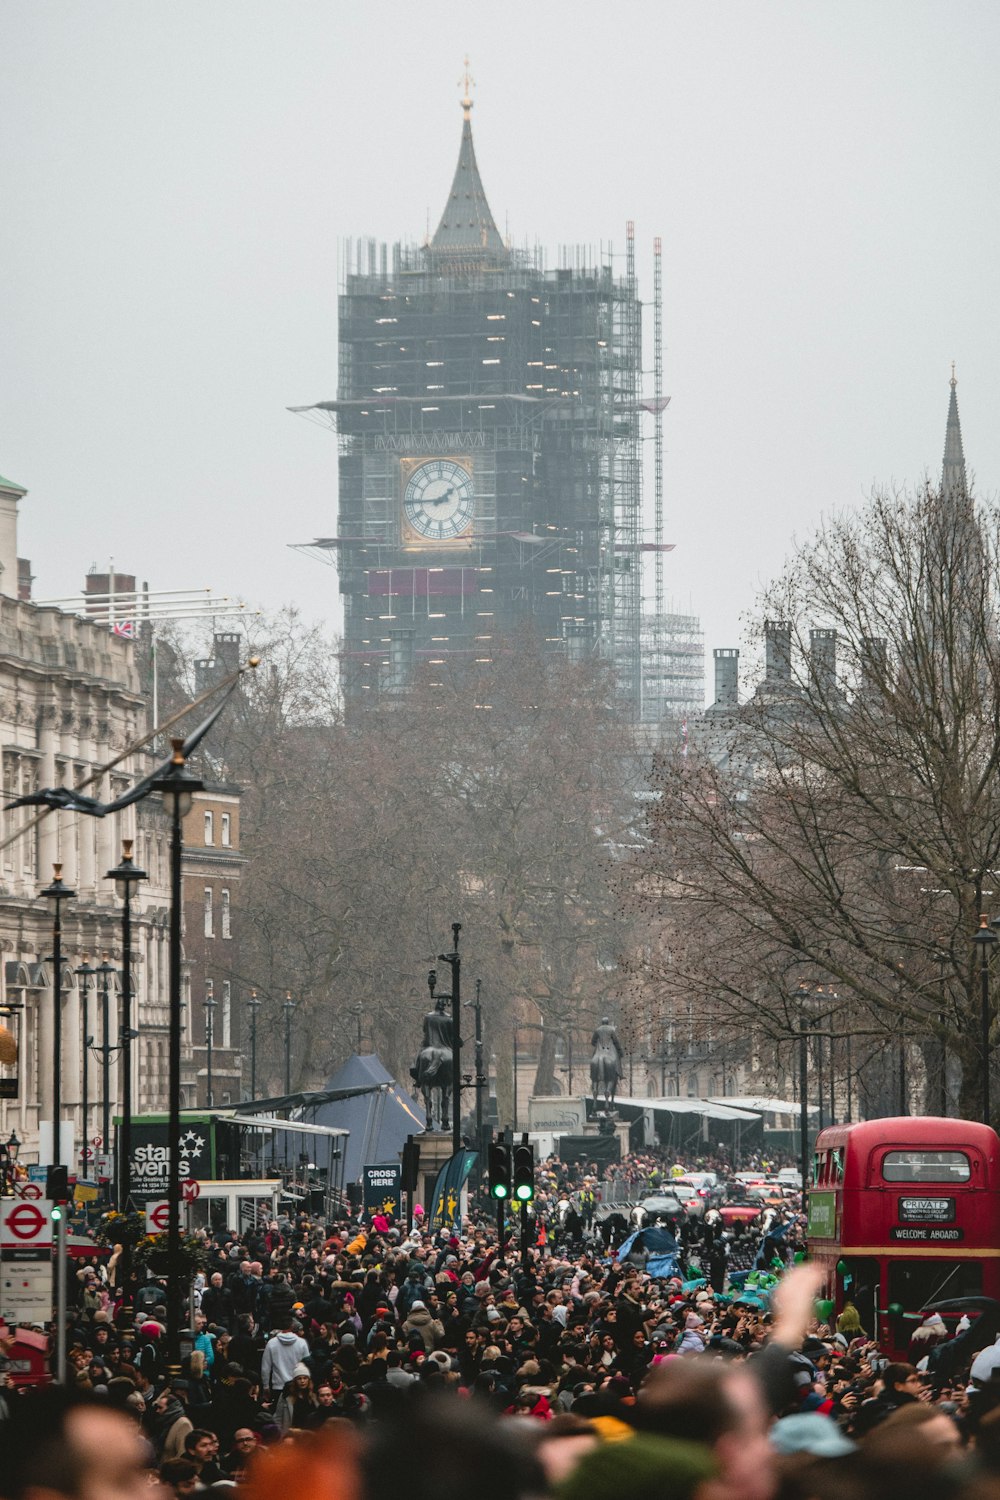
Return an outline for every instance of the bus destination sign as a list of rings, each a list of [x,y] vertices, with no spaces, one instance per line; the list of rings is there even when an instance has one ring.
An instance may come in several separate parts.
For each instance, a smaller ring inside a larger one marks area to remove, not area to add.
[[[954,1226],[938,1226],[928,1224],[917,1226],[894,1226],[889,1229],[889,1237],[891,1241],[922,1242],[958,1242],[964,1239],[964,1232],[962,1228]]]
[[[900,1197],[898,1204],[898,1215],[901,1223],[941,1224],[952,1223],[955,1218],[956,1201],[953,1197],[911,1196]]]

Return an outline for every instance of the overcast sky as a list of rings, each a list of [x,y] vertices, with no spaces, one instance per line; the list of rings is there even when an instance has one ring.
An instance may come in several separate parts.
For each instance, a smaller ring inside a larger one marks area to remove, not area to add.
[[[418,240],[439,218],[459,150],[461,57],[472,55],[476,154],[496,220],[516,240],[624,245],[625,220],[635,219],[643,295],[651,298],[651,240],[664,238],[666,518],[668,594],[703,618],[707,648],[735,644],[758,588],[824,511],[860,504],[872,484],[939,474],[951,359],[956,360],[966,457],[987,494],[1000,487],[998,7],[992,0],[687,3],[340,3],[299,0],[102,0],[56,5],[0,0],[3,117],[0,133],[0,473],[26,487],[20,549],[34,564],[37,598],[75,590],[91,562],[135,572],[154,588],[210,585],[271,609],[295,600],[310,618],[339,619],[335,572],[286,546],[336,529],[336,438],[285,409],[336,394],[337,241],[352,234]]]

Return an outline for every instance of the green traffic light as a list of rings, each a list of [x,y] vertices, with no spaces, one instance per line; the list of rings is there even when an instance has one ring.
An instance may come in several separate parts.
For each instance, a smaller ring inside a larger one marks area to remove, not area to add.
[[[507,1190],[504,1183],[498,1182],[493,1185],[492,1192],[494,1198],[503,1200],[507,1197]]]
[[[516,1188],[517,1197],[522,1201],[529,1201],[533,1196],[533,1190],[530,1184],[522,1183]]]
[[[61,1206],[54,1206],[51,1211],[51,1217],[53,1221],[58,1221],[62,1219],[63,1215],[63,1210]]]

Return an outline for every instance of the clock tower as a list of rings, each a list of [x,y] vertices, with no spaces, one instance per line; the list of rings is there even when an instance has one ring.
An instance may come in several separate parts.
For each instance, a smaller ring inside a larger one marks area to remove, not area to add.
[[[638,385],[641,371],[641,308],[633,276],[616,276],[609,249],[568,251],[570,263],[549,271],[541,251],[517,251],[503,242],[486,197],[473,146],[471,80],[465,73],[458,159],[438,228],[422,246],[353,241],[342,246],[343,281],[339,303],[339,385],[337,398],[303,410],[331,421],[339,435],[339,508],[336,534],[312,543],[337,563],[345,609],[344,692],[352,711],[425,675],[430,681],[489,660],[505,639],[528,626],[552,652],[572,658],[598,654],[615,666],[628,705],[638,705],[641,578]]]

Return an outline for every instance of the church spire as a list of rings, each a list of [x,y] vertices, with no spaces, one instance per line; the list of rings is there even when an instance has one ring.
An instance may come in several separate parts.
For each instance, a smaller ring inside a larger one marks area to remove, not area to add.
[[[472,88],[473,80],[469,71],[469,60],[466,56],[463,78],[459,81],[462,92],[463,125],[458,162],[449,196],[440,222],[429,247],[432,260],[443,269],[476,270],[505,263],[508,254],[491,213],[477,165],[471,130]]]
[[[941,491],[943,500],[963,498],[967,495],[966,471],[960,423],[957,404],[955,366],[953,361],[950,385],[950,394],[942,472]]]

